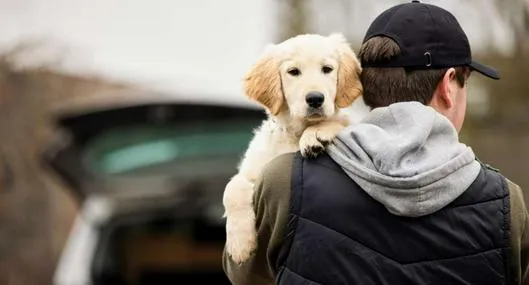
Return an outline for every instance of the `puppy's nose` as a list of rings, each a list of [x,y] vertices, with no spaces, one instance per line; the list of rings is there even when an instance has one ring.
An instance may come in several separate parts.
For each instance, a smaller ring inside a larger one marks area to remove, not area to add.
[[[306,101],[309,106],[313,108],[317,108],[321,107],[324,101],[324,96],[322,93],[318,92],[311,92],[306,95]]]

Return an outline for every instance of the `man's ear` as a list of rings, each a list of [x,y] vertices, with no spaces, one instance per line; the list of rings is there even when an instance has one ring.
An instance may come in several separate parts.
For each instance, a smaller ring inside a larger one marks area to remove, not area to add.
[[[284,101],[283,97],[279,67],[279,60],[275,57],[274,51],[273,53],[274,45],[269,45],[263,54],[246,75],[244,81],[244,87],[245,93],[249,98],[258,102],[267,108],[272,115],[277,115],[282,107]]]
[[[345,108],[351,105],[358,97],[362,95],[363,89],[360,79],[360,74],[362,70],[360,63],[356,55],[343,35],[338,33],[330,34],[329,38],[334,42],[339,58],[337,90],[335,102],[339,108]]]
[[[451,87],[452,83],[456,80],[456,72],[454,68],[449,68],[445,73],[442,78],[439,82],[434,93],[432,100],[435,100],[434,104],[439,105],[446,109],[452,108],[454,104],[454,100],[452,96],[452,91]]]

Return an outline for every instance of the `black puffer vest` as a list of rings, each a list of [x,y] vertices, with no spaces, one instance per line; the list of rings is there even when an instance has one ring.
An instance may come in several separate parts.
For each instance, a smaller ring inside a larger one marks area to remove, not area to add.
[[[307,284],[326,284],[330,285],[349,284],[371,285],[480,284],[511,284],[508,259],[510,245],[509,194],[505,179],[498,173],[484,165],[478,177],[465,193],[449,205],[436,213],[418,218],[409,218],[392,215],[381,205],[359,188],[330,157],[324,155],[315,160],[307,161],[298,154],[294,160],[292,182],[292,191],[287,240],[279,251],[276,262],[277,284],[284,285]]]

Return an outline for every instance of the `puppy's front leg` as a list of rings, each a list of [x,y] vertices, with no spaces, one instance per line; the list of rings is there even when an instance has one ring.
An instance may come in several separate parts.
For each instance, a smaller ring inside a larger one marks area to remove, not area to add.
[[[253,208],[253,182],[240,173],[233,177],[226,186],[223,199],[223,203],[225,208],[226,224],[226,251],[236,263],[240,264],[249,258],[250,254],[255,250],[257,243],[257,236],[255,226],[255,214]]]
[[[346,118],[338,117],[321,122],[315,125],[310,126],[305,129],[300,139],[299,144],[300,150],[303,156],[308,157],[315,157],[324,151],[326,146],[336,137],[339,132],[349,124],[348,120]]]
[[[257,246],[257,237],[255,221],[255,212],[253,206],[254,183],[261,172],[264,166],[273,156],[274,129],[271,122],[265,121],[261,127],[256,133],[249,146],[239,167],[239,171],[229,182],[226,186],[224,193],[223,202],[225,208],[226,224],[226,250],[235,263],[242,263],[248,259]]]

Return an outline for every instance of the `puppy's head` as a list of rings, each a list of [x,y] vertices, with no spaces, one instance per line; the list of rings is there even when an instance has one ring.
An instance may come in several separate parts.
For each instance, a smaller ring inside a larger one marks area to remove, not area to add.
[[[277,45],[270,45],[245,78],[245,91],[248,96],[264,105],[273,116],[283,112],[289,112],[290,116],[311,121],[319,121],[336,113],[337,109],[349,106],[362,92],[359,76],[361,69],[358,59],[342,35],[338,34],[333,34],[327,37],[311,34],[295,36]]]

